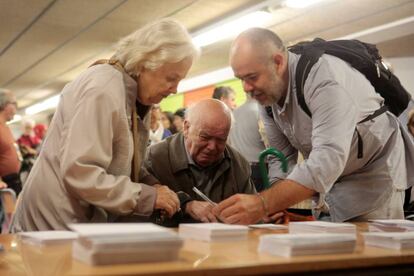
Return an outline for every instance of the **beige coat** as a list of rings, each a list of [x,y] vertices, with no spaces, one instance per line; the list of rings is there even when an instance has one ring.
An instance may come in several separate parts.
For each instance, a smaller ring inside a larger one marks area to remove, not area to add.
[[[92,66],[64,88],[61,95],[59,105],[50,127],[40,155],[33,168],[24,187],[14,218],[12,231],[26,231],[67,229],[67,224],[79,222],[102,222],[111,221],[114,215],[133,215],[148,216],[152,213],[156,195],[155,188],[146,185],[132,182],[129,176],[131,172],[131,162],[133,154],[133,142],[131,130],[131,109],[136,100],[137,83],[129,76],[120,72],[109,64]],[[138,126],[140,146],[140,153],[144,156],[147,143],[150,117],[147,112],[143,120],[138,119]],[[140,181],[155,182],[144,169],[140,171]]]

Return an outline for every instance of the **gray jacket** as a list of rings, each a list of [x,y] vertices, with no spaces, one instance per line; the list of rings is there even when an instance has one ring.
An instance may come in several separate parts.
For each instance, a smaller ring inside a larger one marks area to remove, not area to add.
[[[198,181],[192,173],[184,144],[184,136],[180,133],[169,137],[162,141],[150,147],[147,153],[147,157],[144,163],[147,170],[159,180],[161,184],[166,185],[175,192],[182,191],[186,193],[196,200],[203,200],[193,192],[192,188],[198,185]],[[237,193],[256,193],[255,189],[250,179],[250,167],[248,162],[234,149],[227,145],[224,154],[224,158],[216,168],[209,184],[205,187],[199,187],[211,200],[217,203]]]

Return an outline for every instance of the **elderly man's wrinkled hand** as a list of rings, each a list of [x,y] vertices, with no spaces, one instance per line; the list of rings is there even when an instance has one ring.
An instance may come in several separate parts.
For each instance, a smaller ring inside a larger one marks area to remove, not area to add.
[[[171,190],[166,186],[161,185],[157,185],[155,186],[157,194],[154,209],[158,209],[165,210],[170,218],[172,216],[180,209],[180,203],[176,193]]]
[[[215,216],[211,211],[213,206],[209,203],[204,201],[198,201],[194,200],[187,203],[185,212],[189,214],[190,216],[196,220],[204,222],[217,222],[217,218]]]
[[[218,217],[226,223],[233,224],[245,224],[243,225],[253,224],[259,222],[265,215],[265,211],[263,208],[262,203],[259,197],[255,195],[240,194],[236,194],[219,203],[218,206],[214,207],[212,211]]]

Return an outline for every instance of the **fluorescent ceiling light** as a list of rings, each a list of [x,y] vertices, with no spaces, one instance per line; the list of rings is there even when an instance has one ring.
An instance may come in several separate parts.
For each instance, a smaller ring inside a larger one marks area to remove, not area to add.
[[[22,116],[17,114],[15,114],[12,120],[6,123],[9,124],[13,124],[18,122],[22,120]]]
[[[235,19],[231,21],[216,25],[209,30],[194,35],[193,42],[200,47],[212,44],[220,40],[227,38],[236,36],[243,31],[249,28],[256,27],[260,27],[265,25],[272,17],[271,13],[264,11],[256,11]]]
[[[45,110],[52,109],[56,108],[59,102],[60,95],[56,95],[41,102],[33,105],[27,108],[26,109],[25,111],[26,115],[33,115],[41,112]]]
[[[285,6],[292,8],[305,8],[307,7],[315,4],[322,1],[323,0],[286,0],[284,3]]]
[[[234,74],[231,68],[230,67],[227,67],[207,73],[188,79],[184,80],[179,83],[178,89],[177,89],[179,93],[193,90],[199,88],[214,84],[234,78]]]

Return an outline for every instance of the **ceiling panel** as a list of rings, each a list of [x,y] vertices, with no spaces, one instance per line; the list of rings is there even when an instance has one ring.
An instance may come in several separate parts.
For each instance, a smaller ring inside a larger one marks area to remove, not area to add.
[[[0,87],[12,89],[18,96],[19,106],[24,107],[59,92],[66,83],[74,78],[91,63],[97,59],[110,57],[113,45],[121,38],[143,25],[156,19],[169,16],[179,20],[192,32],[197,31],[228,16],[265,1],[245,0],[104,0],[0,0],[0,53],[14,38],[19,37],[0,57]],[[282,6],[280,0],[274,0],[268,9],[273,15],[270,28],[280,35],[283,40],[290,43],[319,36],[329,39],[341,37],[392,22],[400,19],[414,16],[414,0],[325,0],[321,4],[304,9],[294,9]],[[232,38],[225,40],[203,48],[203,54],[190,71],[189,76],[194,76],[227,66],[228,62],[228,52]],[[378,41],[382,52],[391,57],[413,55],[414,43],[414,29],[411,33],[406,27],[405,33],[388,39],[379,32],[375,37]]]
[[[1,28],[0,35],[0,52],[21,32],[25,29],[36,16],[42,12],[51,1],[49,0],[16,1],[14,0],[0,0],[0,24]]]
[[[25,76],[31,73],[30,70],[48,59],[51,55],[64,47],[69,41],[75,37],[87,26],[92,23],[101,15],[120,1],[78,1],[59,1],[42,17],[31,27],[29,31],[18,40],[14,44],[9,50],[0,57],[0,86],[7,87],[11,89],[15,89],[14,85],[16,81],[21,81],[31,85],[36,85],[32,82],[27,82]],[[76,24],[63,24],[65,23],[56,24],[56,17],[55,13],[62,16],[62,22],[68,21],[71,18],[78,18],[73,20],[77,22]],[[79,4],[77,2],[85,2],[92,6],[87,6],[83,3],[76,9],[71,6]],[[86,6],[94,12],[85,12],[80,15],[80,10],[86,9]]]

